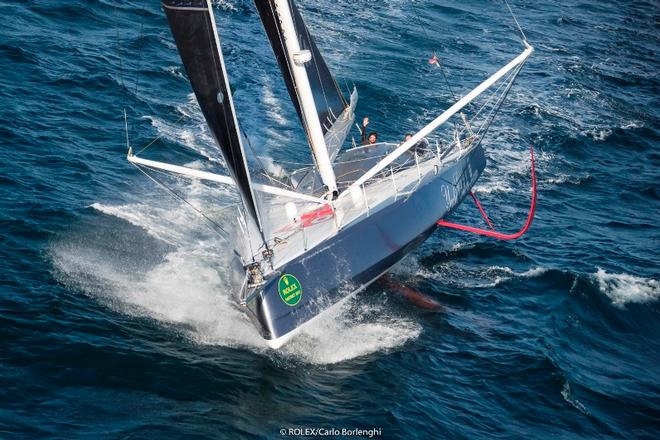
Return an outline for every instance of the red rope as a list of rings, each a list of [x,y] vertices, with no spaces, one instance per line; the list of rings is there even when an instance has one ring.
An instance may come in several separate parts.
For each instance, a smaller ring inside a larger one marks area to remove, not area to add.
[[[535,170],[534,153],[533,146],[530,146],[531,168],[532,192],[532,196],[530,208],[526,222],[522,228],[516,233],[512,234],[506,234],[491,230],[482,229],[469,226],[452,223],[442,220],[438,221],[437,224],[441,226],[460,230],[503,240],[513,240],[518,238],[525,234],[531,226],[535,213],[537,197],[537,186]],[[492,224],[474,195],[473,196],[475,202],[491,228],[492,228]]]

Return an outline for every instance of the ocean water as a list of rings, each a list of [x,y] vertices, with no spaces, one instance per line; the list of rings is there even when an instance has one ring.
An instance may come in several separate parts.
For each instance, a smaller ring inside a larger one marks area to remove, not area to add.
[[[442,229],[394,269],[393,278],[443,304],[439,311],[421,310],[385,288],[374,286],[327,314],[281,351],[269,350],[233,299],[226,242],[191,210],[148,180],[126,161],[123,109],[127,109],[131,143],[138,147],[160,138],[144,155],[217,170],[221,164],[187,82],[158,1],[62,0],[0,1],[4,17],[0,35],[0,325],[0,438],[288,438],[289,428],[378,428],[379,438],[658,438],[660,434],[660,149],[660,9],[656,1],[511,1],[535,50],[486,139],[488,168],[474,189],[499,229],[514,231],[523,223],[529,205],[529,145],[536,147],[539,194],[538,214],[529,233],[521,241],[503,242]],[[439,71],[426,62],[434,52],[440,57],[455,93],[462,95],[521,51],[520,38],[504,4],[499,1],[371,0],[300,0],[301,10],[342,87],[355,84],[361,94],[357,117],[368,115],[384,140],[418,128],[452,102]],[[241,124],[271,172],[290,171],[310,156],[251,1],[227,0],[214,3]],[[176,191],[217,221],[227,224],[237,196],[226,188],[169,178]],[[481,226],[477,209],[466,201],[451,219]]]

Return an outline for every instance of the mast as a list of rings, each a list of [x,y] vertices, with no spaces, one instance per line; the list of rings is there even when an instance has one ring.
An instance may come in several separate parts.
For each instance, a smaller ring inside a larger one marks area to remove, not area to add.
[[[222,52],[220,41],[210,0],[163,0],[162,3],[180,55],[199,105],[214,138],[220,149],[230,174],[237,186],[248,216],[254,221],[260,231],[264,241],[263,231],[245,155]]]
[[[323,182],[329,191],[333,193],[337,191],[336,179],[324,136],[324,130],[308,75],[305,65],[311,62],[315,54],[318,59],[313,62],[323,62],[326,71],[327,69],[314,44],[308,49],[302,49],[299,36],[302,32],[309,37],[301,18],[299,19],[303,29],[296,29],[295,13],[298,19],[299,14],[291,0],[255,0],[270,39],[277,54],[278,49],[284,49],[285,60],[277,57],[284,74],[290,73],[293,80],[291,84],[287,83],[289,90],[306,130],[316,164]],[[267,22],[264,18],[269,13],[271,22]],[[329,111],[324,116],[329,119],[331,115]],[[273,14],[273,7],[277,17]],[[276,44],[278,37],[280,41]]]

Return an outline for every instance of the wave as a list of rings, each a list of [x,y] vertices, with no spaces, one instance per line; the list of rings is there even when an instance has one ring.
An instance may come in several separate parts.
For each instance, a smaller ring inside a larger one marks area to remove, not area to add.
[[[161,68],[165,71],[174,77],[180,79],[186,79],[186,77],[183,72],[182,66],[178,65],[171,65],[173,66],[168,66]]]
[[[611,127],[610,126],[600,127],[593,127],[580,130],[580,135],[588,137],[595,141],[604,141],[611,137],[616,132],[639,129],[644,127],[644,124],[640,121],[635,120],[631,121],[622,121],[619,125]]]
[[[612,135],[613,131],[611,128],[605,127],[607,128],[595,128],[586,130],[582,132],[582,134],[592,138],[593,140],[598,141],[604,141]]]
[[[508,267],[493,266],[488,268],[484,272],[485,274],[490,276],[495,275],[494,281],[492,283],[477,287],[494,287],[517,278],[526,278],[526,279],[538,277],[546,273],[549,269],[542,267],[534,267],[522,272],[517,272]]]
[[[639,277],[628,274],[614,274],[608,273],[600,267],[593,276],[598,283],[600,290],[608,296],[612,301],[613,305],[622,308],[625,304],[632,303],[645,303],[657,300],[660,296],[660,283],[658,280]]]
[[[475,267],[464,264],[459,260],[443,262],[438,268],[427,268],[414,255],[406,258],[394,267],[391,272],[402,277],[408,277],[412,276],[437,281],[445,285],[451,285],[461,288],[492,288],[515,279],[528,279],[540,277],[552,269],[544,267],[532,267],[524,271],[519,272],[509,267],[503,266]],[[451,253],[459,252],[469,246],[459,243],[452,247]]]
[[[539,181],[540,184],[555,185],[562,185],[566,184],[573,185],[580,185],[591,180],[592,176],[588,174],[562,174]]]

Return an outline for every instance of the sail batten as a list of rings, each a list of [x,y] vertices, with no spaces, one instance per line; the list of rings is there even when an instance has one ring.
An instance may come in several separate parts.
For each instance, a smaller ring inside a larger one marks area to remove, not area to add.
[[[163,0],[162,3],[180,55],[199,105],[214,138],[219,147],[230,174],[237,186],[248,215],[262,229],[243,146],[225,66],[221,47],[210,0]]]

